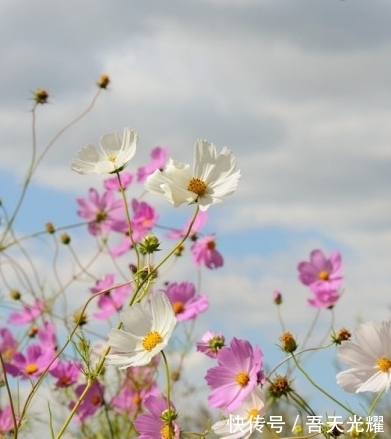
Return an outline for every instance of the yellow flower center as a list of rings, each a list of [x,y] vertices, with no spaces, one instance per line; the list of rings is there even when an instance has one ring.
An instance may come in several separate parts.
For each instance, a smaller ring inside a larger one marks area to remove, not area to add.
[[[329,280],[329,274],[327,270],[324,270],[320,271],[318,275],[319,279],[325,281]]]
[[[25,370],[26,374],[30,375],[31,374],[35,373],[38,369],[38,368],[37,364],[33,363],[29,363],[31,364],[26,365]]]
[[[383,356],[383,357],[380,358],[377,363],[378,368],[383,372],[387,372],[391,367],[391,360]]]
[[[199,196],[201,196],[205,194],[207,187],[206,183],[200,179],[198,178],[192,178],[189,183],[187,189],[188,190],[195,193]]]
[[[107,157],[107,160],[110,162],[115,163],[116,159],[116,155],[111,155]]]
[[[236,381],[240,386],[245,387],[248,383],[250,379],[249,375],[245,372],[239,372],[236,376]]]
[[[179,301],[175,301],[172,306],[175,314],[178,314],[184,311],[184,307],[183,302]]]
[[[145,336],[143,340],[142,345],[146,350],[150,351],[163,341],[163,337],[160,335],[158,331],[151,331]]]
[[[248,413],[247,418],[249,420],[255,419],[259,412],[260,411],[256,408],[251,409]]]
[[[167,423],[165,424],[164,424],[160,431],[162,439],[170,439],[174,438],[174,432],[172,427]]]

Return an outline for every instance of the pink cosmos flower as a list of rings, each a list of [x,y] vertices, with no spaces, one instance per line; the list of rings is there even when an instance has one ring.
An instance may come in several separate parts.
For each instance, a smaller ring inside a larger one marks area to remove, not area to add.
[[[24,305],[22,312],[14,312],[9,314],[8,323],[15,325],[22,325],[27,323],[31,323],[33,321],[41,315],[45,309],[45,302],[42,300],[36,299],[33,305]]]
[[[223,266],[224,261],[222,256],[216,249],[215,235],[209,235],[204,237],[203,237],[196,240],[191,247],[191,249],[193,260],[198,266],[204,265],[210,269],[214,269]]]
[[[96,413],[103,404],[104,386],[99,383],[99,381],[95,380],[85,396],[77,410],[76,415],[76,420],[79,422],[83,422],[90,417]],[[76,388],[75,393],[77,398],[79,398],[86,388],[86,384],[81,384]],[[75,402],[71,402],[68,407],[71,409],[75,406]]]
[[[97,304],[100,311],[94,313],[93,316],[98,319],[105,319],[122,309],[124,303],[126,299],[129,295],[131,291],[130,285],[123,285],[125,286],[118,287],[105,293],[100,295]],[[108,274],[102,279],[97,281],[94,287],[90,288],[92,293],[97,293],[101,291],[106,290],[114,285],[115,274]]]
[[[37,335],[41,343],[45,348],[55,350],[57,346],[57,342],[55,328],[50,322],[46,321],[45,321],[43,326],[38,329]]]
[[[100,195],[98,193],[93,187],[89,191],[89,199],[79,198],[76,200],[80,208],[77,212],[78,215],[88,221],[88,230],[93,236],[97,236],[103,233],[107,233],[111,231],[126,232],[128,227],[123,215],[124,208],[122,200],[116,199],[114,191],[107,191]]]
[[[14,429],[14,422],[12,414],[11,407],[7,406],[2,409],[0,407],[0,436],[2,439],[2,433],[5,433],[10,431]]]
[[[120,185],[118,180],[118,176],[114,176],[116,177],[111,177],[104,180],[104,186],[106,190],[119,191],[120,191]],[[133,175],[128,172],[122,172],[118,175],[120,176],[122,188],[125,189],[132,183],[133,179]]]
[[[207,296],[203,295],[196,295],[196,289],[193,283],[189,282],[183,282],[181,283],[170,283],[166,288],[165,292],[173,307],[174,312],[178,321],[184,321],[194,319],[200,313],[205,311],[209,306],[209,302]]]
[[[81,363],[76,363],[73,361],[69,361],[61,362],[59,361],[54,368],[50,369],[50,374],[57,379],[54,385],[58,388],[63,388],[71,386],[77,382],[81,374],[82,367]]]
[[[229,347],[224,347],[219,351],[217,356],[218,366],[209,369],[206,374],[205,378],[209,386],[213,389],[208,398],[209,404],[213,407],[219,408],[231,412],[239,407],[246,397],[259,382],[259,378],[262,374],[261,370],[263,354],[258,346],[253,347],[248,341],[233,338]]]
[[[166,398],[158,397],[151,395],[145,399],[144,406],[148,409],[150,413],[146,413],[140,414],[134,422],[134,424],[139,434],[139,439],[149,439],[166,438],[170,437],[173,439],[179,439],[180,435],[180,429],[178,424],[175,420],[177,416],[175,408],[171,403],[171,409],[168,409],[168,403]]]
[[[133,417],[141,411],[141,407],[144,401],[151,395],[158,396],[159,390],[157,386],[147,389],[141,388],[138,390],[128,387],[122,387],[117,395],[112,398],[111,403],[115,410],[121,413],[126,413],[126,416]]]
[[[10,331],[6,328],[0,328],[0,351],[4,360],[4,361],[9,362],[12,360],[13,354],[17,351],[18,343],[17,341],[14,337],[11,331]]]
[[[329,258],[326,258],[323,252],[317,249],[312,251],[310,255],[310,262],[303,261],[298,264],[299,279],[304,285],[311,286],[312,291],[326,282],[332,288],[336,289],[341,285],[343,278],[341,275],[341,254],[337,251],[332,252]]]
[[[39,344],[28,345],[25,355],[19,352],[14,354],[11,363],[6,363],[6,370],[13,376],[21,376],[22,379],[29,379],[39,377],[47,368],[54,356],[54,351],[51,349],[47,349]],[[50,370],[56,367],[57,363],[57,360],[50,366]]]
[[[205,224],[208,218],[208,211],[199,211],[191,229],[189,236],[191,238],[195,237],[196,235],[202,228]],[[170,232],[166,235],[168,238],[177,239],[183,238],[187,233],[189,229],[192,220],[191,216],[186,222],[182,230],[175,229]]]
[[[218,353],[225,345],[225,337],[221,333],[217,333],[209,331],[207,331],[202,337],[200,342],[196,342],[196,347],[197,351],[201,352],[211,358],[217,358]]]
[[[313,289],[311,285],[310,288],[313,294],[312,298],[308,299],[309,304],[313,307],[318,308],[332,308],[337,301],[339,300],[340,296],[339,290],[332,287],[329,284],[325,283],[323,284],[319,284]]]
[[[139,168],[137,172],[137,181],[142,183],[146,181],[147,177],[158,169],[163,169],[167,160],[170,151],[169,147],[163,148],[158,146],[152,150],[150,155],[152,159],[151,163],[145,166]]]

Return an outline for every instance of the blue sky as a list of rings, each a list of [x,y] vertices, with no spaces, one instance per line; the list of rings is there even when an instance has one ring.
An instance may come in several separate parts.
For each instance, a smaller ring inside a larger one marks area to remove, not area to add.
[[[195,138],[207,138],[219,148],[226,146],[235,153],[242,176],[238,191],[221,206],[213,206],[205,232],[218,234],[218,246],[225,258],[225,267],[212,273],[203,273],[202,286],[211,297],[212,308],[200,321],[200,330],[223,327],[232,335],[272,346],[279,335],[279,325],[270,297],[275,288],[283,291],[286,323],[292,332],[303,337],[314,312],[306,305],[307,291],[297,280],[296,265],[301,260],[307,260],[311,249],[340,250],[344,259],[345,293],[335,309],[335,325],[353,328],[361,319],[379,321],[390,317],[389,303],[391,222],[391,157],[390,92],[391,4],[380,1],[353,0],[341,1],[232,0],[168,1],[84,1],[82,10],[76,0],[61,4],[48,1],[20,2],[0,1],[1,62],[0,101],[0,198],[10,211],[24,177],[31,151],[31,92],[41,86],[50,91],[50,104],[37,109],[37,145],[40,152],[59,129],[87,106],[95,91],[94,83],[103,72],[109,74],[113,84],[99,98],[93,111],[59,138],[37,170],[17,224],[17,233],[37,232],[48,219],[59,225],[77,221],[75,197],[85,197],[89,187],[100,185],[101,178],[76,175],[69,170],[69,162],[84,143],[97,144],[100,134],[128,126],[138,130],[140,139],[137,155],[129,171],[146,162],[153,146],[170,146],[172,157],[191,163]],[[163,222],[185,220],[190,210],[175,211],[160,201]],[[177,264],[175,275],[197,279],[197,273],[187,264]],[[84,257],[85,244],[79,247]]]

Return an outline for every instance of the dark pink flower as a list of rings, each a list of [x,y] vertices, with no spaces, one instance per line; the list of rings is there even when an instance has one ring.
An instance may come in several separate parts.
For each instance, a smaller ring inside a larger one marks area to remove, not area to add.
[[[103,404],[104,400],[103,396],[104,394],[104,386],[99,383],[99,381],[95,380],[82,401],[76,412],[76,420],[79,422],[83,422],[90,417],[96,413]],[[76,388],[75,393],[78,399],[82,394],[86,388],[86,384],[81,384]],[[71,402],[69,406],[70,410],[75,406],[75,402]]]
[[[142,183],[146,181],[147,177],[158,169],[163,169],[167,160],[169,153],[169,147],[162,148],[158,146],[153,149],[150,154],[152,161],[147,165],[139,168],[137,172],[137,181]]]
[[[203,295],[196,295],[196,289],[193,283],[189,282],[183,282],[179,283],[170,283],[166,288],[165,292],[173,307],[177,320],[182,321],[193,319],[200,313],[205,311],[209,306],[209,302],[207,296]]]
[[[120,191],[120,186],[117,175],[116,177],[111,177],[104,180],[104,186],[106,190],[119,191]],[[125,189],[132,183],[133,179],[133,175],[128,172],[123,171],[119,174],[120,176],[122,188]]]
[[[78,198],[77,202],[80,208],[77,212],[79,216],[88,221],[88,230],[93,236],[97,236],[103,233],[107,233],[111,231],[125,232],[129,229],[123,215],[124,211],[123,201],[119,199],[116,199],[114,191],[107,191],[100,195],[98,193],[93,187],[89,191],[89,195],[88,199]]]
[[[328,259],[326,258],[323,252],[317,249],[312,251],[310,255],[310,262],[303,261],[298,264],[299,279],[304,285],[311,286],[311,288],[315,288],[319,285],[327,283],[332,288],[336,289],[341,285],[343,278],[341,275],[341,254],[337,251],[333,251]]]
[[[28,345],[25,355],[19,352],[14,354],[11,363],[6,363],[6,370],[13,376],[20,376],[24,379],[29,379],[39,377],[47,368],[53,359],[54,355],[54,351],[52,349],[48,349],[39,344]],[[50,370],[56,367],[57,363],[57,359],[50,367]]]
[[[204,237],[203,237],[196,240],[191,247],[192,257],[193,255],[193,261],[199,266],[204,265],[210,269],[214,269],[223,266],[224,261],[222,256],[216,249],[215,235],[209,235]]]
[[[31,323],[33,321],[42,314],[45,309],[45,302],[42,300],[36,299],[33,305],[24,305],[22,312],[14,312],[9,314],[8,323],[15,325],[22,325],[27,323]]]
[[[130,285],[125,285],[120,287],[114,288],[99,296],[97,305],[100,311],[94,313],[93,316],[99,319],[105,319],[122,309],[124,303],[126,299],[129,295],[131,291]],[[113,274],[108,274],[102,279],[97,281],[94,287],[90,288],[92,293],[97,293],[101,291],[106,290],[114,285],[115,275]]]
[[[132,201],[133,217],[131,221],[134,241],[140,241],[145,235],[148,231],[154,227],[158,219],[155,209],[147,203],[142,201],[140,202],[134,198]]]
[[[220,408],[229,412],[233,411],[239,407],[244,399],[259,382],[259,380],[263,375],[261,371],[263,354],[258,346],[253,347],[248,341],[233,338],[229,347],[224,347],[219,351],[217,356],[218,366],[209,369],[206,374],[205,378],[209,386],[213,389],[208,398],[209,404],[213,407]]]
[[[134,424],[139,434],[138,439],[164,439],[170,437],[173,439],[179,439],[180,435],[180,429],[178,424],[175,420],[177,416],[174,405],[172,403],[169,409],[166,398],[158,397],[151,395],[145,399],[144,406],[148,409],[150,413],[146,413],[140,414],[134,422]]]
[[[190,238],[195,237],[198,232],[202,229],[208,218],[208,211],[199,211],[191,229],[189,236]],[[183,238],[188,232],[192,220],[191,216],[186,222],[182,230],[176,229],[173,230],[167,234],[167,238],[178,239]]]
[[[220,333],[215,333],[208,330],[202,337],[201,341],[196,343],[196,347],[197,351],[201,352],[211,358],[217,358],[218,353],[225,345],[225,337]]]
[[[81,363],[76,363],[73,361],[69,361],[61,362],[59,361],[55,367],[50,370],[50,374],[57,379],[55,386],[59,388],[69,387],[77,382],[81,374],[82,367]]]

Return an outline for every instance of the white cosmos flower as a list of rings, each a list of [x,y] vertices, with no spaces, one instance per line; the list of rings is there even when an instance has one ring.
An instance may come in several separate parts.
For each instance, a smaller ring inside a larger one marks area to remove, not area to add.
[[[194,151],[194,163],[192,171],[190,165],[179,162],[170,158],[167,163],[164,171],[157,170],[147,178],[145,185],[146,189],[155,193],[162,194],[164,198],[176,207],[184,203],[190,203],[197,202],[201,210],[206,211],[210,205],[222,202],[222,198],[235,192],[240,176],[240,171],[236,169],[236,160],[231,151],[224,147],[221,153],[218,156],[214,145],[204,140],[196,140]]]
[[[108,364],[118,365],[121,370],[133,366],[140,366],[148,364],[154,356],[160,352],[167,344],[177,322],[172,306],[164,292],[159,292],[152,295],[150,300],[145,300],[138,304],[132,306],[121,312],[120,316],[123,323],[123,329],[110,329],[108,344],[116,353],[107,355]]]
[[[230,414],[228,419],[219,421],[212,425],[212,431],[222,439],[248,439],[254,431],[257,430],[261,431],[262,425],[262,418],[266,411],[265,398],[264,392],[260,387],[255,387],[247,397],[243,401],[240,407],[231,413]]]
[[[125,128],[122,140],[117,132],[112,132],[105,134],[100,137],[100,149],[90,144],[86,145],[77,153],[77,158],[71,161],[71,169],[82,174],[92,174],[113,173],[122,171],[133,157],[135,155],[138,137],[137,131]]]
[[[338,384],[344,389],[349,392],[362,392],[366,391],[375,392],[387,391],[390,387],[391,383],[391,321],[383,321],[380,325],[373,322],[367,322],[362,324],[355,330],[354,334],[355,342],[349,340],[343,342],[339,348],[338,355],[341,361],[351,367],[351,369],[338,373],[336,377]]]

